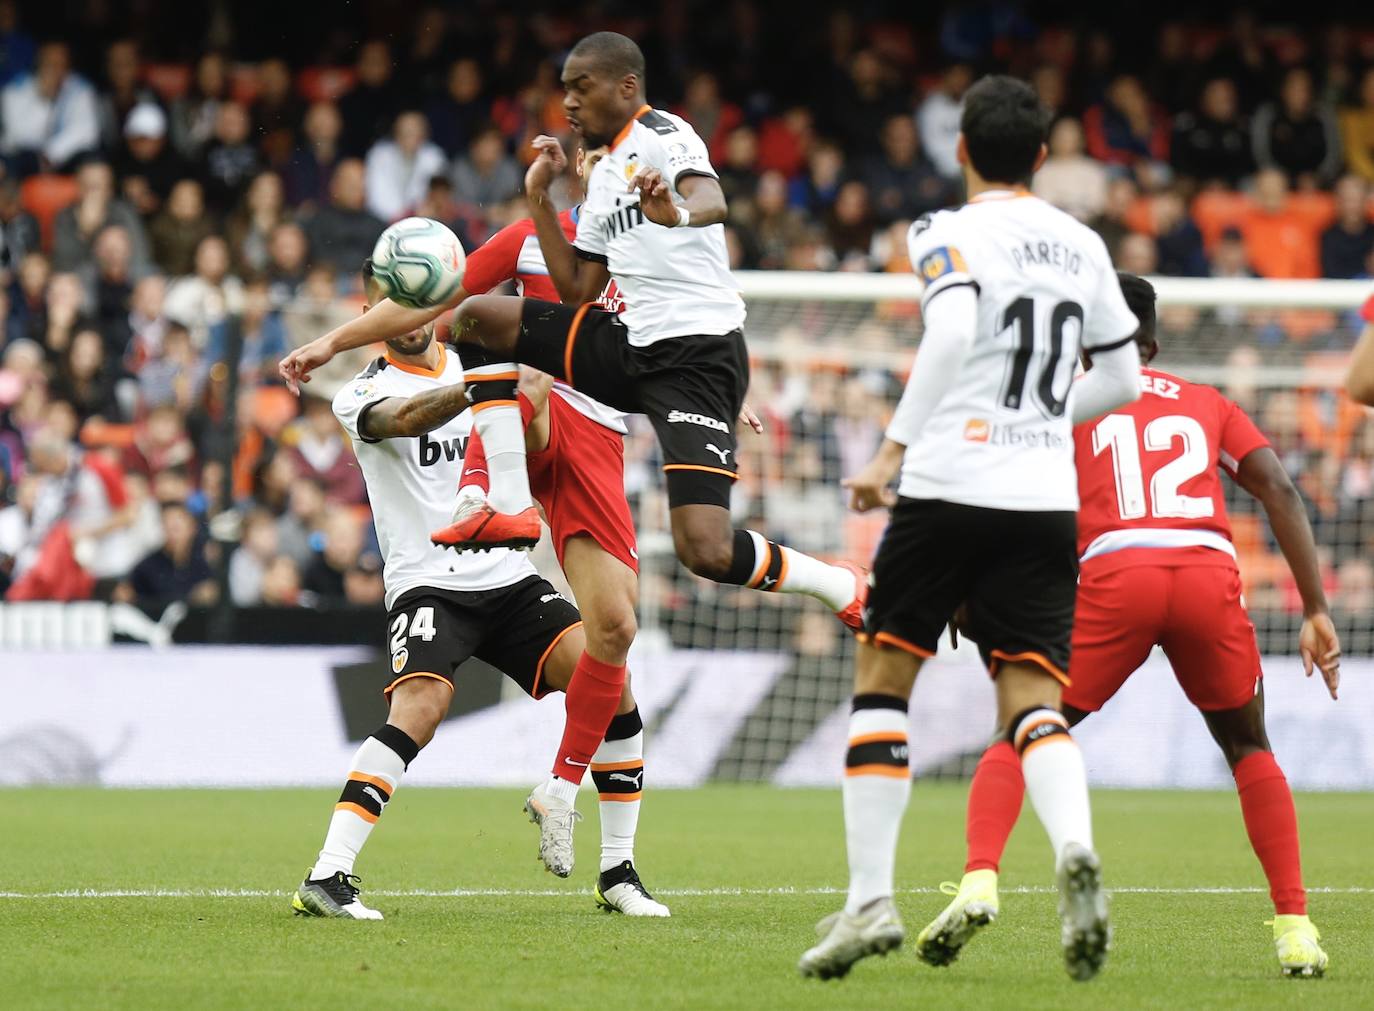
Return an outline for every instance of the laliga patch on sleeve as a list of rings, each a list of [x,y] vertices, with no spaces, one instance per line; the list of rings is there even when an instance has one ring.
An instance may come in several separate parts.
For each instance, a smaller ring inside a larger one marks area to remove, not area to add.
[[[353,389],[353,393],[356,398],[360,400],[371,399],[377,395],[377,388],[373,382],[365,380],[354,384]]]
[[[966,263],[960,252],[954,246],[943,246],[935,249],[922,258],[919,264],[919,274],[927,285],[950,273],[966,273],[968,268]]]

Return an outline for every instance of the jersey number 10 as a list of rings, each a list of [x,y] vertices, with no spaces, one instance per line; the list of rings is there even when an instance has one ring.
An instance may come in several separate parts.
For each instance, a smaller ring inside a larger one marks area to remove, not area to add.
[[[1149,515],[1156,518],[1177,518],[1194,519],[1214,516],[1215,506],[1212,497],[1188,496],[1178,492],[1183,484],[1207,471],[1209,459],[1205,430],[1194,418],[1181,415],[1160,416],[1144,424],[1143,441],[1138,435],[1136,417],[1112,413],[1096,424],[1093,431],[1093,448],[1095,457],[1111,450],[1120,518],[1137,521]],[[1182,453],[1158,468],[1151,478],[1147,502],[1140,446],[1149,452],[1166,452],[1172,450],[1176,438],[1182,442]]]
[[[1070,301],[1056,303],[1049,317],[1048,346],[1042,351],[1043,364],[1033,390],[1035,399],[1046,416],[1052,419],[1061,417],[1064,413],[1072,380],[1072,374],[1061,380],[1057,373],[1064,357],[1066,329],[1072,320],[1081,332],[1085,312],[1078,303]],[[1012,302],[1005,310],[1001,319],[1001,331],[1015,327],[1016,346],[1002,391],[1001,404],[1009,410],[1021,410],[1032,361],[1036,351],[1035,303],[1032,298],[1023,296]],[[1057,393],[1055,387],[1057,381],[1062,382],[1063,393]],[[1068,361],[1072,362],[1073,354],[1071,350]]]

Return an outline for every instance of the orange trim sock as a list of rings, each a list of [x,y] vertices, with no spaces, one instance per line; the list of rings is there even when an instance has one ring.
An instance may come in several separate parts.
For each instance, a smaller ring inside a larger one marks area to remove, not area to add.
[[[418,754],[420,747],[398,727],[386,724],[364,741],[353,758],[350,771],[332,816],[323,846],[308,878],[314,880],[330,877],[340,871],[351,875],[358,855],[398,785],[408,765]]]
[[[1034,809],[1049,837],[1057,866],[1067,843],[1075,842],[1091,850],[1093,846],[1090,809],[1084,761],[1081,752],[1069,732],[1067,721],[1058,711],[1047,707],[1036,707],[1025,711],[1011,722],[1011,743],[1019,755],[1026,789]]]
[[[553,776],[575,786],[580,783],[605,735],[620,700],[626,675],[626,666],[605,663],[594,658],[584,651],[581,655],[566,690],[566,720],[564,732],[552,771]]]
[[[896,850],[901,822],[910,794],[907,700],[880,694],[859,694],[853,698],[842,792],[850,879],[845,910],[854,915],[875,900],[892,896]]]
[[[841,611],[855,599],[855,577],[849,569],[827,563],[791,548],[768,540],[757,531],[738,529],[734,533],[734,546],[730,571],[721,582],[736,585],[742,585],[769,592],[793,593],[811,596],[819,600],[832,610]]]
[[[1270,751],[1250,753],[1236,764],[1234,774],[1247,833],[1270,886],[1271,897],[1278,915],[1306,915],[1307,907],[1302,877],[1297,819],[1291,792],[1285,776]]]
[[[600,798],[601,846],[600,871],[606,871],[627,861],[634,862],[634,848],[644,780],[643,745],[643,726],[639,711],[636,707],[628,713],[615,716],[607,727],[605,738],[592,757],[591,772]]]
[[[986,869],[997,871],[1009,837],[1019,817],[1025,792],[1025,785],[1020,760],[1010,742],[1002,740],[990,746],[983,754],[974,772],[967,801],[966,832],[967,856],[965,872]]]
[[[524,436],[517,396],[518,367],[511,361],[492,361],[492,356],[477,344],[465,343],[458,346],[463,360],[468,394],[473,406],[473,428],[482,440],[487,463],[488,503],[499,513],[516,514],[532,506],[526,467]]]

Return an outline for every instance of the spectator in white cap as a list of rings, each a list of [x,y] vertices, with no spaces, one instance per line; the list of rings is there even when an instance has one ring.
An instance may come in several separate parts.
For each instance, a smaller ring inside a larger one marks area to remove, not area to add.
[[[11,172],[22,175],[38,170],[61,170],[99,145],[99,132],[96,94],[90,83],[70,70],[70,53],[65,42],[49,42],[39,49],[35,70],[7,85],[0,94],[0,149],[10,162]]]
[[[168,121],[165,113],[156,103],[139,103],[130,112],[124,124],[124,149],[116,163],[116,171],[122,182],[124,195],[145,218],[155,213],[166,199],[176,182],[191,173],[189,168],[168,144]]]

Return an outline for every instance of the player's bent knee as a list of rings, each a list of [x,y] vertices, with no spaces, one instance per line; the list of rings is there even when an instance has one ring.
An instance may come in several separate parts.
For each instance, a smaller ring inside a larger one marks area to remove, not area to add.
[[[634,641],[638,628],[636,619],[632,608],[616,609],[609,613],[593,617],[584,614],[584,631],[586,636],[588,652],[606,662],[622,662]]]
[[[675,531],[675,542],[679,559],[695,575],[721,582],[729,575],[733,558],[733,538],[720,538],[706,531]]]

